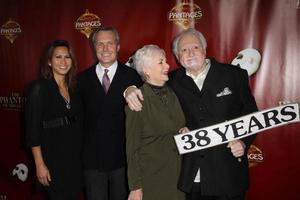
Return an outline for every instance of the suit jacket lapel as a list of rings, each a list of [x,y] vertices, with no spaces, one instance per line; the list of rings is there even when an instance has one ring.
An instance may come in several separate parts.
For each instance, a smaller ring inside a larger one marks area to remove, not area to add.
[[[113,80],[111,82],[109,90],[114,90],[117,86],[117,88],[119,87],[119,83],[123,81],[122,80],[126,77],[124,75],[124,71],[123,67],[119,62],[117,68],[117,69],[114,76]]]
[[[180,85],[185,88],[185,90],[190,92],[192,94],[200,94],[201,92],[191,77],[187,76],[186,73],[185,69],[184,69],[180,72],[179,76],[179,80],[181,83]]]
[[[221,75],[217,73],[216,67],[214,61],[215,60],[211,60],[211,65],[207,75],[204,82],[202,89],[202,93],[203,93],[208,90],[209,90],[216,85],[217,84],[215,84],[218,79],[219,81],[219,76]]]
[[[96,88],[96,91],[103,91],[101,92],[105,93],[104,88],[102,86],[101,82],[98,77],[96,73],[96,65],[95,65],[91,67],[89,75],[90,77],[89,81],[90,80],[92,81],[92,85]]]
[[[118,65],[113,79],[110,84],[110,86],[108,92],[108,94],[110,90],[113,90],[113,88],[117,87],[118,83],[123,79],[123,75],[122,77],[123,71],[122,67],[118,62]],[[89,73],[91,79],[93,83],[92,83],[99,91],[103,91],[103,94],[105,94],[105,92],[101,82],[98,77],[96,73],[96,65],[95,65],[91,67],[90,75]]]
[[[111,85],[109,86],[112,86],[117,83],[121,80],[122,80],[122,75],[123,71],[122,73],[122,68],[118,62],[118,64],[113,80],[111,81]]]

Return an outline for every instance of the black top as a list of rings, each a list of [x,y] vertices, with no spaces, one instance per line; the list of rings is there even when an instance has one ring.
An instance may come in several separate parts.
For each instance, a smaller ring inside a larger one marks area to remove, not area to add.
[[[51,180],[49,189],[63,191],[80,191],[81,187],[81,151],[82,135],[81,126],[82,120],[80,114],[80,101],[77,93],[73,91],[70,91],[70,99],[71,109],[66,108],[66,103],[60,92],[55,80],[50,80],[40,79],[42,80],[33,81],[30,85],[27,92],[27,98],[25,111],[26,119],[26,133],[27,145],[30,147],[41,146],[42,153],[44,161],[50,172]],[[69,119],[67,123],[65,118]]]
[[[107,93],[104,90],[96,74],[96,64],[90,67],[78,75],[78,89],[83,104],[84,122],[84,142],[83,153],[84,169],[96,169],[102,172],[105,172],[121,168],[126,166],[125,137],[125,114],[124,107],[126,103],[123,94],[124,90],[131,85],[141,85],[141,81],[140,77],[135,70],[118,62],[118,66]]]

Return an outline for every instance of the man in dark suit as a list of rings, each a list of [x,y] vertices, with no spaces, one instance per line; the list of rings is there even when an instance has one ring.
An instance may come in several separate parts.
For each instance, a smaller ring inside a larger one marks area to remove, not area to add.
[[[220,63],[213,59],[206,59],[206,49],[207,45],[204,36],[199,32],[192,28],[184,31],[177,36],[173,42],[173,52],[180,63],[182,67],[175,70],[170,73],[170,78],[168,82],[178,97],[186,117],[187,127],[191,130],[201,128],[245,115],[249,113],[257,111],[256,103],[248,84],[248,77],[246,71],[237,67],[227,64]],[[237,140],[221,145],[184,155],[182,165],[181,174],[179,179],[178,186],[182,191],[186,192],[188,200],[243,200],[249,185],[249,176],[247,155],[247,151],[255,136],[251,136],[241,140]],[[142,95],[140,91],[131,87],[126,93],[126,99],[131,109],[138,111],[142,109],[138,99],[142,99]]]
[[[125,116],[124,109],[125,101],[123,97],[123,91],[130,85],[135,84],[140,85],[141,81],[139,76],[136,71],[118,62],[117,57],[120,46],[120,41],[118,31],[111,27],[102,26],[93,33],[92,38],[93,47],[98,60],[97,63],[79,74],[78,79],[78,89],[82,99],[84,116],[84,150],[83,154],[85,179],[87,200],[122,200],[127,199],[128,191],[126,175],[125,128]]]

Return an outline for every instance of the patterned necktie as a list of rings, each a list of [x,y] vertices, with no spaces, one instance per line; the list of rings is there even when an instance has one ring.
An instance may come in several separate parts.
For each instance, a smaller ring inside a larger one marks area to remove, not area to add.
[[[102,84],[105,91],[107,93],[108,90],[110,85],[110,81],[107,73],[108,73],[109,70],[108,69],[104,69],[104,74],[102,80]]]

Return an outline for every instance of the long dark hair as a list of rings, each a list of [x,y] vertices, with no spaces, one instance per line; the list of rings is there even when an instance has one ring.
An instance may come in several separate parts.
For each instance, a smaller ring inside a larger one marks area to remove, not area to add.
[[[40,70],[40,74],[41,78],[48,79],[53,79],[53,73],[52,69],[49,65],[49,60],[53,57],[54,49],[58,47],[66,47],[70,56],[71,60],[72,60],[72,64],[71,68],[65,77],[65,84],[66,82],[68,88],[73,88],[75,84],[75,79],[73,79],[73,76],[76,70],[77,66],[76,60],[72,49],[67,40],[56,40],[55,41],[48,45],[48,47],[47,47],[43,57],[41,61]]]

